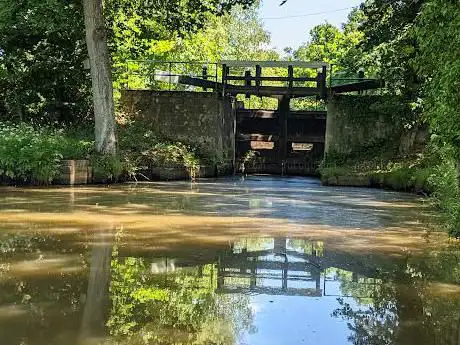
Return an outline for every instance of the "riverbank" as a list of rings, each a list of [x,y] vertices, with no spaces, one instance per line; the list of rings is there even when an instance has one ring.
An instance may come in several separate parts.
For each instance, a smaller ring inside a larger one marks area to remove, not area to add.
[[[233,172],[233,162],[225,161],[216,149],[181,142],[161,136],[141,123],[118,125],[118,154],[113,156],[98,154],[95,150],[92,129],[86,128],[58,128],[50,126],[35,126],[31,124],[0,123],[0,185],[41,185],[62,184],[66,185],[100,183],[109,183],[133,181],[192,179],[199,177],[212,177],[226,175]]]
[[[332,186],[378,188],[404,192],[408,192],[430,197],[430,200],[440,217],[440,227],[454,237],[460,238],[460,203],[456,181],[456,171],[454,162],[445,158],[441,159],[435,156],[426,156],[420,155],[416,157],[408,157],[391,161],[351,161],[341,164],[324,162],[320,169],[321,181],[324,186]]]
[[[431,195],[434,191],[433,185],[430,181],[430,177],[432,173],[432,169],[428,168],[406,167],[399,167],[391,169],[380,169],[364,170],[351,166],[344,166],[340,167],[333,167],[321,168],[321,181],[324,186],[339,186],[356,187],[379,188],[397,191],[408,192],[425,195]]]

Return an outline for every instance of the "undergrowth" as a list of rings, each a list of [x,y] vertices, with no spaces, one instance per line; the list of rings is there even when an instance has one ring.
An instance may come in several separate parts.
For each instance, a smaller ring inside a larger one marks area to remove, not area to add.
[[[133,124],[125,126],[119,129],[118,155],[112,156],[106,156],[98,154],[94,151],[93,133],[87,129],[57,129],[45,126],[35,126],[27,124],[0,123],[0,183],[9,184],[49,184],[60,174],[60,167],[63,160],[82,159],[89,159],[93,170],[93,176],[96,181],[107,183],[128,179],[136,180],[140,177],[147,178],[148,171],[154,167],[181,167],[188,170],[192,178],[197,172],[202,160],[212,161],[214,158],[200,152],[198,148],[179,142],[160,137],[146,127],[141,124]]]
[[[0,123],[0,181],[5,182],[43,184],[49,184],[58,174],[61,161],[67,159],[85,159],[89,154],[93,145],[91,141],[82,140],[70,137],[62,130],[58,130],[45,127],[34,127],[30,125],[24,124]]]

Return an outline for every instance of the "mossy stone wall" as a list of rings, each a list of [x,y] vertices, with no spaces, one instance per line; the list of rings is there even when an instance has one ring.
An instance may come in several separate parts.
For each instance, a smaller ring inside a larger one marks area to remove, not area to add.
[[[352,156],[358,156],[366,151],[371,151],[377,153],[384,151],[390,151],[396,154],[404,154],[417,149],[425,142],[426,132],[418,126],[407,126],[414,122],[412,118],[414,115],[409,104],[398,96],[356,95],[332,95],[328,101],[325,153]]]
[[[123,90],[121,100],[122,109],[128,117],[140,120],[163,137],[182,142],[199,146],[202,152],[206,152],[217,159],[222,164],[231,164],[234,158],[235,144],[234,126],[236,113],[231,99],[221,97],[215,93],[195,92],[135,90]]]

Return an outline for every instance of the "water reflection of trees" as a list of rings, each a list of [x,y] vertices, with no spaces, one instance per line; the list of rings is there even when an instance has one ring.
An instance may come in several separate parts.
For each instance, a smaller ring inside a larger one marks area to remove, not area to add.
[[[364,344],[375,345],[395,344],[400,345],[420,344],[427,345],[460,345],[460,253],[457,247],[451,247],[436,253],[427,253],[423,260],[408,257],[390,272],[380,274],[381,283],[378,288],[371,291],[370,300],[366,300],[367,307],[360,297],[363,293],[362,286],[345,283],[341,285],[342,291],[354,297],[359,306],[354,308],[342,298],[338,299],[341,307],[334,311],[333,316],[347,320],[351,333],[349,339],[353,344],[360,345]]]
[[[210,264],[199,267],[183,269],[165,274],[151,274],[148,262],[142,258],[119,258],[115,250],[112,260],[110,294],[112,306],[107,324],[111,335],[115,337],[123,344],[136,344],[146,342],[150,344],[219,344],[226,345],[235,344],[240,334],[251,329],[253,318],[248,296],[235,295],[229,296],[215,294],[217,283],[217,274],[215,264]]]
[[[113,234],[91,242],[91,251],[79,244],[74,246],[62,236],[31,232],[4,233],[0,238],[0,269],[1,287],[0,306],[22,313],[17,319],[2,319],[1,344],[18,343],[26,338],[29,343],[64,343],[57,340],[57,334],[63,330],[69,334],[66,339],[75,339],[81,322],[95,326],[99,311],[109,315],[104,321],[111,335],[107,343],[124,345],[151,344],[223,344],[236,344],[240,335],[252,329],[253,317],[249,297],[236,294],[222,295],[217,293],[218,268],[213,258],[224,255],[212,248],[204,261],[197,265],[193,258],[179,269],[161,273],[161,268],[152,273],[152,259],[133,257],[121,257],[111,241]],[[416,257],[395,260],[388,258],[389,265],[382,265],[382,256],[364,258],[357,253],[342,253],[330,250],[324,243],[304,240],[264,239],[244,239],[225,250],[234,257],[244,252],[271,251],[279,254],[296,252],[326,267],[322,276],[333,276],[339,283],[342,296],[350,296],[358,303],[351,303],[346,297],[339,299],[340,307],[332,314],[349,322],[350,340],[353,344],[390,345],[460,345],[460,252],[455,246]],[[346,261],[360,266],[355,272],[327,266]],[[104,290],[111,303],[110,310],[103,310],[103,299]],[[24,273],[17,267],[26,263],[31,265]],[[283,263],[280,255],[266,258]],[[366,271],[376,273],[366,278]],[[95,289],[93,294],[90,289],[93,283]],[[104,282],[110,280],[110,289]],[[308,270],[317,266],[307,265]],[[38,267],[33,273],[30,268]]]

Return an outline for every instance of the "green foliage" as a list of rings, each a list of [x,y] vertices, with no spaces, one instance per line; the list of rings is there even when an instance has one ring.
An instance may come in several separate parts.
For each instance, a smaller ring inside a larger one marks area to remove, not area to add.
[[[0,0],[0,100],[6,111],[0,114],[0,120],[37,120],[41,123],[72,122],[87,119],[91,105],[89,74],[83,68],[83,62],[86,58],[86,47],[84,41],[83,15],[80,1],[40,0],[28,0],[20,1]]]
[[[392,156],[390,161],[381,159],[377,156],[367,159],[366,156],[359,156],[343,158],[338,155],[331,155],[322,164],[320,168],[321,178],[324,183],[333,185],[337,184],[341,185],[343,181],[351,184],[366,181],[368,186],[391,189],[398,191],[413,192],[425,194],[430,194],[434,192],[435,188],[432,182],[432,177],[434,173],[433,169],[426,161],[423,156],[403,157]]]
[[[270,35],[264,29],[258,13],[258,2],[252,6],[247,8],[241,5],[233,7],[230,12],[219,16],[208,13],[201,29],[179,37],[171,35],[171,31],[162,28],[163,32],[156,36],[142,35],[142,42],[125,38],[130,36],[132,32],[137,35],[136,30],[126,29],[132,22],[124,20],[122,28],[119,32],[119,42],[114,47],[114,63],[117,71],[115,82],[116,88],[129,84],[129,88],[147,88],[153,86],[159,89],[169,89],[171,85],[166,82],[153,81],[151,77],[153,73],[160,71],[171,71],[178,74],[201,75],[203,63],[225,60],[278,60],[280,55],[266,47],[270,41]],[[262,107],[269,106],[274,103],[254,97],[251,101],[254,107]],[[208,68],[209,78],[221,78],[221,71],[215,69],[215,65],[209,64]],[[166,61],[173,61],[196,62],[183,64],[177,63],[170,64]],[[182,85],[173,85],[174,89],[183,90],[187,88]],[[143,62],[133,60],[148,60]],[[247,106],[249,101],[245,101]]]
[[[460,199],[458,195],[458,190],[455,165],[451,158],[449,160],[450,153],[443,150],[437,150],[437,155],[432,173],[429,177],[429,182],[433,187],[435,204],[441,212],[441,214],[443,221],[442,226],[452,235],[456,237],[460,237]],[[435,145],[433,149],[437,149]]]
[[[419,43],[419,53],[416,60],[416,64],[419,73],[426,81],[424,86],[425,96],[424,103],[425,109],[424,113],[432,131],[432,146],[437,152],[440,159],[433,182],[436,186],[436,198],[446,220],[445,226],[455,236],[460,237],[460,177],[455,170],[455,163],[459,167],[460,159],[460,95],[458,91],[459,87],[460,63],[459,59],[460,49],[460,13],[457,2],[444,0],[425,1],[417,21],[416,36]]]
[[[258,4],[247,8],[240,6],[234,7],[229,14],[217,17],[213,16],[208,18],[208,22],[204,30],[186,38],[178,41],[172,55],[176,60],[189,61],[210,61],[233,60],[265,60],[271,52],[265,48],[270,42],[270,34],[264,30],[258,11],[259,7]],[[197,67],[202,68],[199,64]]]
[[[438,136],[437,140],[452,147],[453,158],[460,162],[460,95],[458,91],[459,87],[460,63],[459,59],[460,53],[460,39],[459,35],[460,25],[460,12],[458,8],[458,3],[445,0],[433,0],[427,2],[420,15],[416,32],[420,47],[420,53],[417,60],[419,71],[427,80],[425,87],[426,95],[425,114],[434,133]]]
[[[175,167],[180,166],[188,169],[192,172],[192,176],[199,169],[200,163],[200,159],[198,156],[198,149],[182,143],[163,138],[141,122],[137,122],[128,124],[119,130],[119,149],[122,159],[125,163],[126,170],[130,176],[134,178],[137,172],[151,169],[153,167]]]
[[[111,278],[110,292],[112,307],[107,325],[111,334],[119,339],[119,344],[124,344],[124,338],[130,344],[143,344],[146,340],[151,344],[192,344],[201,345],[214,344],[229,345],[233,344],[238,333],[250,327],[252,320],[252,313],[248,305],[250,299],[243,297],[231,298],[215,294],[217,276],[214,271],[214,265],[206,265],[198,269],[187,269],[156,275],[148,272],[148,266],[144,259],[128,257],[122,260],[115,249],[111,265]]]
[[[358,72],[359,66],[354,69],[347,69],[350,64],[346,60],[363,37],[363,33],[357,30],[356,26],[351,24],[354,17],[359,15],[359,11],[355,11],[350,16],[350,24],[344,26],[342,30],[328,23],[317,25],[310,32],[311,40],[307,43],[301,46],[293,52],[293,59],[307,61],[322,61],[330,63],[334,65],[335,76],[347,77],[345,76],[356,77]]]
[[[182,167],[188,170],[193,178],[200,166],[200,162],[213,160],[208,154],[183,143],[168,140],[159,136],[141,124],[132,124],[125,126],[120,130],[119,141],[119,153],[113,157],[94,153],[94,143],[88,139],[91,135],[84,130],[56,130],[49,127],[36,127],[24,124],[0,123],[0,181],[8,183],[18,183],[49,184],[57,176],[62,160],[81,159],[89,159],[93,170],[93,177],[96,182],[110,183],[117,182],[127,178],[135,180],[141,174],[149,174],[149,170],[153,167]]]
[[[90,159],[93,172],[93,177],[96,182],[100,182],[109,183],[117,182],[124,171],[124,166],[122,161],[119,155],[107,155],[93,154]]]
[[[88,155],[93,143],[87,141],[77,140],[67,137],[63,131],[57,131],[45,127],[39,128],[24,124],[16,125],[8,123],[0,124],[0,178],[8,182],[48,184],[55,178],[59,170],[61,160],[65,159],[80,158]]]
[[[62,1],[58,0],[28,0],[20,1],[0,0],[0,109],[7,110],[0,115],[10,120],[38,120],[42,123],[66,123],[81,122],[91,118],[91,96],[89,72],[83,68],[87,55],[83,17],[82,2],[75,0]],[[128,59],[138,59],[161,58],[183,37],[201,30],[211,19],[227,14],[235,5],[250,6],[255,0],[218,0],[200,1],[190,0],[152,1],[130,0],[126,1],[104,0],[104,9],[107,25],[107,35],[116,73],[114,86],[119,87],[123,82],[120,69]]]
[[[400,1],[384,0],[367,0],[361,5],[362,19],[358,29],[364,33],[364,37],[358,51],[362,55],[361,64],[374,75],[377,75],[385,80],[389,91],[402,94],[409,99],[415,100],[419,94],[419,89],[422,81],[417,74],[414,63],[417,54],[418,44],[414,30],[416,19],[424,0],[419,1],[407,0]]]

